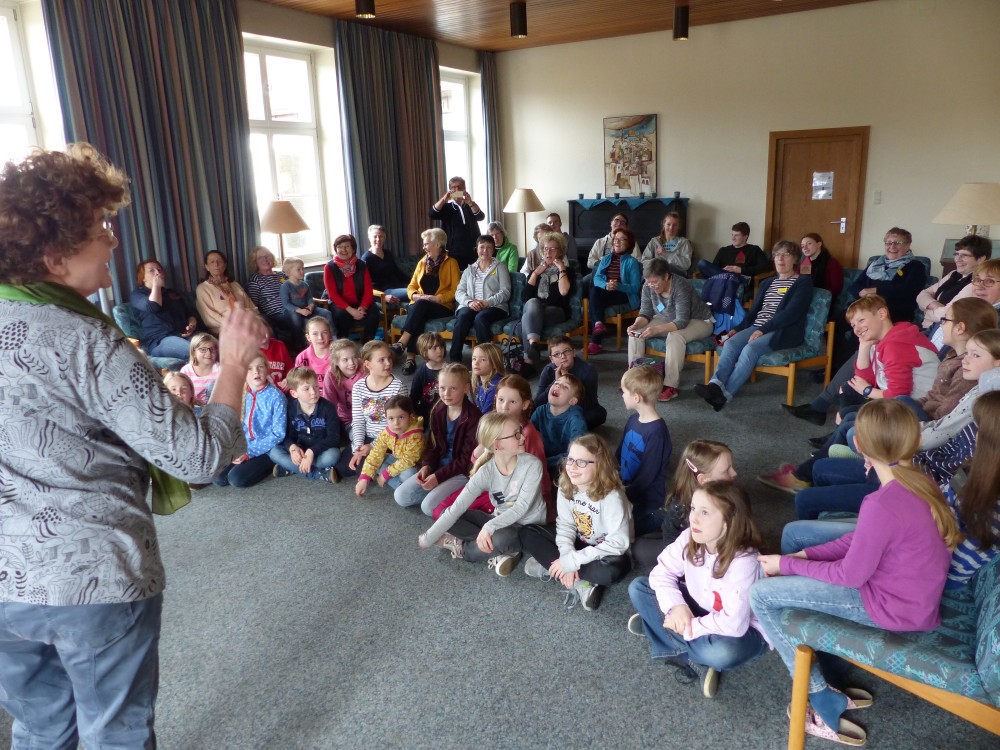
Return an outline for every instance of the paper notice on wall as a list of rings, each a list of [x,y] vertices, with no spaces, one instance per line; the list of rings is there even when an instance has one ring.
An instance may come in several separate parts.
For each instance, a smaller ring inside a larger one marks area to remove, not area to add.
[[[832,200],[833,194],[834,172],[814,172],[812,179],[812,200]]]

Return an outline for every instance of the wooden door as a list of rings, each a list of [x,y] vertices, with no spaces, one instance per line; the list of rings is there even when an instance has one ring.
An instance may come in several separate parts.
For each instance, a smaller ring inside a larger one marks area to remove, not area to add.
[[[764,240],[768,249],[779,239],[789,239],[798,242],[805,233],[816,232],[823,237],[825,245],[844,267],[858,267],[869,133],[869,126],[849,128],[772,132],[770,136],[768,183]]]

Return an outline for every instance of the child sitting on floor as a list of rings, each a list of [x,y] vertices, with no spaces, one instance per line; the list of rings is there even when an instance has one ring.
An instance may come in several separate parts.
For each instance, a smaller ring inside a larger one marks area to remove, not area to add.
[[[190,379],[194,390],[194,399],[197,403],[206,404],[209,399],[220,369],[218,358],[218,340],[211,334],[201,332],[192,336],[189,348],[189,361],[181,367],[180,371]]]
[[[627,496],[633,507],[634,531],[637,537],[660,530],[662,523],[662,511],[666,490],[672,447],[669,429],[655,408],[661,388],[661,375],[651,366],[639,366],[626,371],[621,380],[622,399],[626,410],[635,412],[627,420],[616,454]]]
[[[162,379],[169,392],[175,396],[184,404],[193,410],[198,414],[201,407],[194,399],[194,387],[190,377],[181,372],[171,371],[164,374]]]
[[[331,360],[331,351],[332,329],[331,325],[324,317],[314,316],[306,323],[306,335],[307,347],[295,357],[295,366],[305,366],[314,370],[319,378],[324,378],[329,368]]]
[[[549,471],[551,475],[557,474],[567,454],[569,444],[576,438],[586,432],[586,423],[581,409],[577,404],[584,394],[582,383],[572,375],[567,374],[559,377],[548,390],[547,403],[536,408],[531,418],[531,422],[542,436]]]
[[[483,415],[494,409],[497,385],[504,375],[503,358],[501,349],[497,344],[489,342],[476,345],[473,350],[471,363],[472,381],[472,399]]]
[[[425,426],[429,426],[429,419],[430,411],[438,401],[438,375],[444,364],[445,358],[445,346],[444,341],[438,333],[422,333],[417,340],[417,347],[419,355],[426,361],[416,369],[410,384],[410,398],[414,405],[417,414],[422,417]]]
[[[761,575],[756,557],[763,542],[750,511],[749,499],[744,491],[729,481],[707,482],[695,491],[691,500],[690,525],[662,553],[649,576],[635,579],[629,586],[629,595],[637,612],[628,621],[628,632],[649,637],[652,659],[661,659],[677,667],[681,676],[699,680],[705,697],[715,697],[719,672],[730,670],[759,657],[768,650],[768,644],[750,608],[749,588]]]
[[[633,537],[630,505],[625,496],[611,450],[600,436],[588,433],[575,439],[571,444],[560,475],[557,499],[557,518],[555,524],[524,526],[520,533],[521,548],[530,557],[525,560],[524,574],[544,580],[556,580],[568,590],[567,606],[572,606],[578,597],[584,609],[590,611],[598,608],[604,588],[624,578],[631,568],[628,550]]]
[[[291,397],[289,403],[285,439],[270,450],[270,458],[275,464],[272,475],[279,477],[300,474],[310,479],[337,483],[339,479],[334,468],[340,456],[342,435],[341,425],[333,405],[321,396],[316,373],[306,367],[296,367],[287,376]]]
[[[342,338],[333,342],[330,349],[330,366],[323,380],[322,396],[332,403],[342,424],[349,430],[352,423],[352,387],[366,374],[361,366],[357,345],[349,339]]]
[[[374,478],[379,487],[388,486],[394,490],[416,473],[424,448],[423,420],[416,414],[411,398],[397,394],[386,403],[386,414],[387,426],[373,442],[355,487],[357,497],[364,496],[370,483]]]

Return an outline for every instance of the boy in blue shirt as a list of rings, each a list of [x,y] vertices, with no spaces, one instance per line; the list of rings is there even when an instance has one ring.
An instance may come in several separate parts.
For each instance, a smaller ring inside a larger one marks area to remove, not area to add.
[[[569,444],[577,437],[588,432],[582,409],[577,405],[584,392],[583,383],[572,375],[566,374],[558,377],[548,390],[547,403],[535,409],[531,418],[531,423],[541,434],[550,475],[557,476],[568,453]]]
[[[270,450],[270,457],[274,464],[273,476],[277,477],[299,474],[311,479],[335,483],[340,480],[334,468],[340,456],[342,436],[341,424],[333,404],[321,397],[317,374],[309,367],[299,366],[290,371],[287,378],[291,396],[288,407],[286,433],[283,441]]]
[[[661,510],[665,501],[672,445],[668,427],[656,409],[662,378],[652,366],[642,366],[629,369],[621,379],[622,399],[626,410],[635,412],[628,417],[616,455],[627,496],[632,505],[636,537],[660,530],[662,522]]]

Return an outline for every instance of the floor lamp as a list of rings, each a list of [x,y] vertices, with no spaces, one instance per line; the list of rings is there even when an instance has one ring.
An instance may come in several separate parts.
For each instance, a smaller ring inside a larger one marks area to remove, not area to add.
[[[279,243],[279,262],[284,262],[283,243],[283,234],[308,230],[309,228],[290,201],[284,200],[273,200],[269,205],[262,217],[260,223],[262,232],[278,234]]]
[[[527,232],[526,217],[526,212],[537,212],[546,210],[543,205],[532,189],[516,188],[507,203],[503,209],[504,213],[518,213],[522,214],[524,245],[524,253],[526,258],[528,251],[526,237]]]

